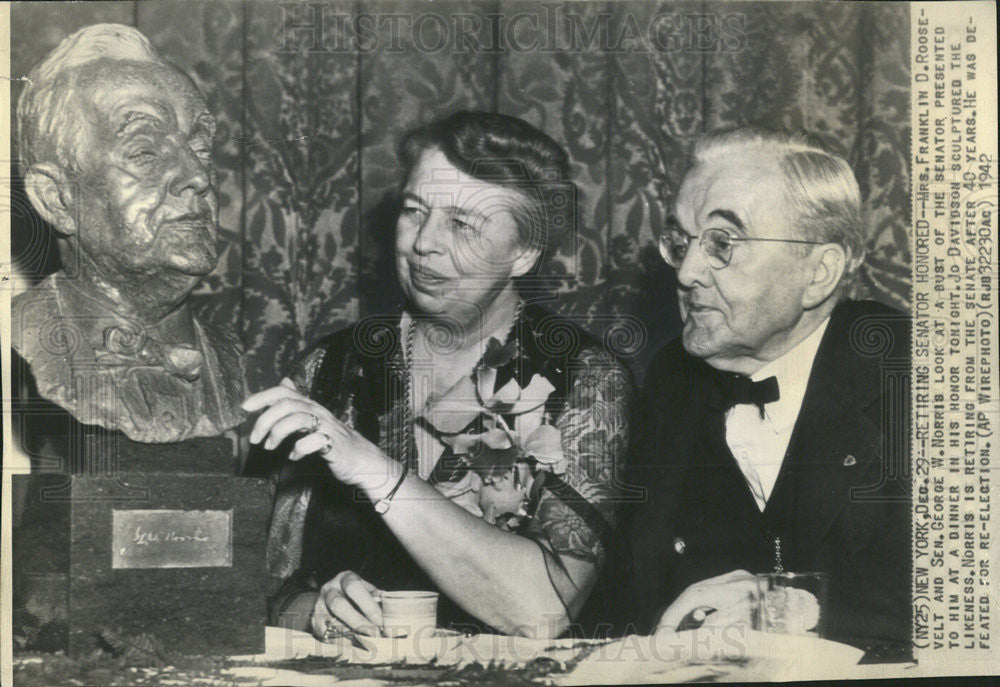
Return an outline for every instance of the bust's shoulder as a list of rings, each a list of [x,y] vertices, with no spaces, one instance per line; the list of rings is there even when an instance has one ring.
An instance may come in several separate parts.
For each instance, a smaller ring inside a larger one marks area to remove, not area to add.
[[[244,350],[242,342],[240,338],[232,328],[211,320],[200,317],[196,315],[195,319],[208,340],[209,344],[214,350],[219,351],[230,352],[241,358]]]
[[[90,363],[93,359],[93,351],[88,341],[87,329],[93,313],[65,310],[62,306],[65,290],[71,287],[57,272],[11,299],[11,347],[30,370],[41,395],[66,404],[76,395],[71,359]]]
[[[11,300],[12,308],[22,308],[29,307],[40,302],[51,301],[54,295],[55,289],[59,288],[59,282],[55,280],[54,275],[50,275],[42,281],[34,285],[14,296]]]
[[[63,288],[62,281],[54,275],[50,275],[37,284],[13,297],[11,301],[11,308],[12,342],[19,350],[28,338],[28,333],[33,330],[39,330],[60,313],[58,295]]]

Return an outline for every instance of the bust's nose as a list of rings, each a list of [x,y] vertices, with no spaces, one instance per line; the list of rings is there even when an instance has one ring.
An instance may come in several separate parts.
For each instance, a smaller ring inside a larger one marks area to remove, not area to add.
[[[212,185],[211,173],[206,163],[185,143],[177,144],[169,189],[171,194],[178,196],[182,195],[185,191],[190,190],[199,195],[203,195],[211,189]]]

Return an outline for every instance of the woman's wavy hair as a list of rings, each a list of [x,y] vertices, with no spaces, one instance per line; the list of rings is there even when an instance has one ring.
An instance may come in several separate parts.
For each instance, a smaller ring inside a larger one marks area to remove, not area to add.
[[[577,214],[577,190],[570,178],[569,160],[565,149],[550,136],[520,118],[484,111],[459,111],[413,129],[404,135],[399,146],[399,157],[404,169],[404,184],[424,151],[438,149],[460,171],[477,179],[515,190],[525,200],[513,211],[523,243],[538,248],[543,255],[555,248],[569,232],[575,229]]]

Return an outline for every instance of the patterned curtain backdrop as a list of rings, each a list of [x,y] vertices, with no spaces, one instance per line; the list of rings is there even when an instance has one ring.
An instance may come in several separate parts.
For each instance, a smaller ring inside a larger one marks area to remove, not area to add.
[[[707,130],[751,124],[809,130],[850,160],[861,183],[870,251],[855,293],[906,308],[909,302],[909,7],[901,3],[562,2],[380,2],[276,3],[265,2],[19,3],[12,10],[12,62],[16,77],[72,31],[91,22],[133,23],[197,82],[220,121],[216,154],[221,174],[222,233],[226,245],[217,271],[201,285],[196,298],[210,315],[240,331],[248,351],[248,379],[254,390],[275,382],[306,343],[364,316],[400,307],[391,251],[399,168],[394,154],[398,136],[408,128],[459,108],[483,108],[523,117],[566,144],[579,192],[578,220],[548,264],[536,294],[630,359],[639,374],[654,350],[679,331],[673,272],[658,258],[651,232],[668,214],[696,137]],[[34,264],[21,267],[30,276],[52,268],[36,256],[43,237],[15,235],[15,254],[31,255]],[[14,219],[21,232],[39,223]]]

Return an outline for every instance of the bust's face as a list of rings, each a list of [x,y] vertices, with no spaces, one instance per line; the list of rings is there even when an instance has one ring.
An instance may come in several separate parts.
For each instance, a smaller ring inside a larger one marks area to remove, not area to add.
[[[107,60],[86,65],[72,97],[80,133],[75,137],[78,174],[74,176],[80,250],[97,266],[100,276],[112,282],[127,282],[171,273],[200,278],[213,270],[217,260],[217,230],[218,210],[215,170],[212,163],[212,141],[215,125],[203,99],[188,78],[168,65]]]

